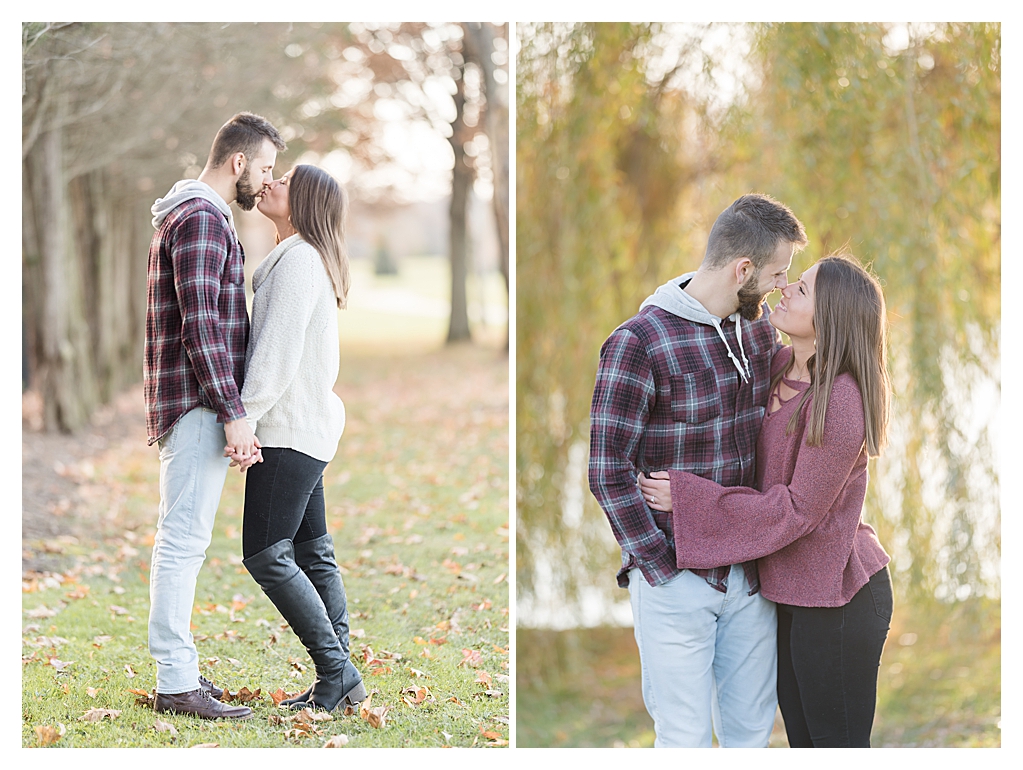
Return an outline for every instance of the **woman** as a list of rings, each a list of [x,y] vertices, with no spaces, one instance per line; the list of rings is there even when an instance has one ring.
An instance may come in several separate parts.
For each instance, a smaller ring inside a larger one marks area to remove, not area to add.
[[[265,189],[257,208],[276,225],[278,244],[254,272],[252,322],[242,400],[261,449],[262,460],[247,468],[243,525],[243,564],[304,644],[315,666],[315,682],[303,694],[281,703],[292,708],[320,708],[331,711],[340,706],[353,706],[368,697],[360,675],[350,659],[346,593],[326,526],[322,474],[335,452],[346,421],[343,403],[333,391],[339,368],[337,308],[345,308],[350,271],[344,247],[345,192],[329,174],[311,165],[300,165]]]
[[[878,456],[886,442],[890,395],[886,363],[886,319],[884,299],[878,282],[852,258],[830,255],[806,271],[799,281],[786,287],[769,320],[792,341],[774,356],[769,404],[758,442],[757,490],[740,487],[727,488],[684,471],[657,472],[639,482],[653,509],[672,512],[677,563],[680,568],[705,568],[757,559],[762,594],[778,604],[778,697],[790,747],[837,746],[868,747],[875,706],[877,672],[892,613],[892,591],[887,566],[889,559],[872,529],[860,519],[866,489],[868,456]]]

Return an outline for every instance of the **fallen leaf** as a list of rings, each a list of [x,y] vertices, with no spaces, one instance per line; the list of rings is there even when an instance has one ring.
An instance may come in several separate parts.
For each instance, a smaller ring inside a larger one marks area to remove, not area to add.
[[[93,640],[93,645],[98,648],[102,647],[104,643],[111,640],[113,636],[105,635],[95,636]]]
[[[29,610],[24,613],[27,617],[35,619],[52,617],[57,614],[58,610],[52,609],[48,609],[46,606],[42,605],[34,610]]]
[[[177,735],[177,729],[170,723],[157,719],[154,721],[153,728],[159,732],[168,732],[172,735]]]
[[[498,584],[502,582],[506,579],[506,573],[503,573],[497,577],[493,582],[494,585]]]
[[[457,666],[478,667],[482,664],[482,655],[479,651],[467,649],[462,650],[463,659]]]
[[[414,668],[410,668],[409,671],[412,676],[416,678],[427,678],[429,675],[422,671]]]
[[[120,606],[115,605],[111,605],[109,608],[110,611],[116,615],[124,615],[128,614],[128,610]]]
[[[325,742],[323,748],[337,748],[346,746],[349,742],[349,738],[344,734],[339,734],[334,736],[333,736]]]
[[[197,744],[190,747],[191,748],[218,748],[220,743],[203,743],[201,744]]]
[[[484,685],[485,689],[490,687],[492,683],[492,679],[489,673],[484,671],[480,671],[477,676],[476,682]]]
[[[432,700],[429,689],[425,687],[414,687],[409,687],[402,691],[403,695],[403,700],[407,705],[414,706],[418,706],[428,699]]]
[[[386,715],[390,708],[389,706],[382,706],[373,708],[364,708],[360,709],[360,717],[367,722],[374,728],[383,728],[386,724]]]
[[[120,716],[121,710],[112,709],[90,708],[83,716],[79,717],[79,721],[98,722],[104,718],[108,718],[112,720]]]
[[[480,733],[486,738],[493,740],[501,740],[501,734],[496,732],[490,731],[485,731],[481,728]]]
[[[89,687],[86,691],[88,696],[91,698],[96,698],[98,694],[103,688],[95,688]]]
[[[275,707],[279,706],[282,701],[293,697],[299,693],[287,693],[282,688],[278,688],[275,692],[269,694],[271,699],[273,702]]]
[[[231,693],[225,688],[224,694],[221,698],[221,702],[231,702],[236,701],[242,703],[247,703],[260,698],[261,694],[261,688],[257,688],[255,692],[250,691],[247,687],[243,687],[236,693]]]
[[[35,732],[40,746],[47,746],[51,745],[60,739],[65,734],[66,730],[63,724],[58,724],[57,727],[46,725],[35,726]]]
[[[74,664],[74,661],[62,661],[55,657],[48,658],[48,664],[58,670],[56,671],[62,672],[68,667]]]
[[[125,664],[124,668],[125,674],[128,678],[133,678],[136,676],[136,672],[133,669],[130,664]]]
[[[155,692],[150,693],[142,689],[128,689],[127,691],[137,696],[136,699],[136,705],[143,707],[153,708],[155,700]]]

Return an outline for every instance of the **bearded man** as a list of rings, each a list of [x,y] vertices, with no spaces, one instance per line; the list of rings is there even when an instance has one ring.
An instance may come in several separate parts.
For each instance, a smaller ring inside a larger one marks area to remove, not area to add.
[[[711,747],[713,731],[722,747],[767,747],[776,712],[776,605],[760,596],[756,562],[699,570],[677,569],[671,515],[650,509],[637,484],[638,474],[671,469],[686,470],[730,487],[755,485],[755,447],[767,404],[772,356],[781,343],[778,333],[767,320],[766,295],[785,286],[793,254],[807,243],[804,227],[788,208],[766,195],[750,194],[738,198],[715,220],[700,269],[667,282],[643,303],[637,315],[620,325],[602,345],[591,409],[589,486],[606,514],[623,553],[617,583],[630,591],[635,637],[640,654],[644,702],[655,724],[655,747]]]
[[[231,203],[250,211],[271,181],[277,153],[287,148],[278,130],[264,118],[250,113],[239,113],[222,126],[215,138],[205,167],[197,180],[183,179],[152,206],[154,233],[149,254],[144,379],[149,444],[158,443],[160,460],[160,506],[151,564],[150,588],[149,649],[158,666],[154,710],[214,719],[248,719],[252,710],[219,702],[222,690],[200,675],[190,622],[198,574],[211,540],[215,516],[231,458],[223,455],[226,446],[234,447],[244,466],[259,458],[259,445],[247,421],[241,398],[249,324],[246,303],[244,253],[235,232]]]

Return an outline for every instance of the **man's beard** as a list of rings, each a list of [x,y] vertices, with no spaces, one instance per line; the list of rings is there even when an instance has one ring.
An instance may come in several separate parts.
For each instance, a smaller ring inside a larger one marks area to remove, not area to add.
[[[239,207],[245,211],[249,211],[253,209],[258,201],[257,196],[261,191],[254,189],[251,185],[250,167],[247,165],[241,176],[236,183],[236,201]]]
[[[759,320],[763,313],[762,306],[768,294],[759,292],[759,270],[739,288],[737,295],[739,302],[738,312],[742,318],[751,321]]]

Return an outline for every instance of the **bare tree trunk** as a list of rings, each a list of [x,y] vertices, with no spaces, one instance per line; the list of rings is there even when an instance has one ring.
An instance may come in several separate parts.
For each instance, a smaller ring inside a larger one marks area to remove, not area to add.
[[[464,93],[464,71],[456,78],[457,90],[455,95],[456,117],[452,124],[452,135],[449,140],[454,153],[454,161],[450,215],[451,311],[447,340],[448,344],[472,339],[468,321],[466,288],[467,270],[466,237],[467,206],[469,189],[472,179],[472,170],[465,162],[464,144],[468,139],[468,128],[463,121]]]
[[[500,89],[494,75],[495,66],[491,57],[494,47],[494,37],[491,28],[485,23],[463,23],[468,55],[483,71],[486,96],[486,106],[484,124],[491,148],[491,164],[494,177],[493,206],[499,245],[500,269],[505,282],[511,313],[509,255],[509,186],[508,177],[509,155],[509,111],[507,89]],[[508,331],[506,326],[506,351],[509,346]]]
[[[44,400],[44,424],[47,430],[74,431],[84,426],[96,404],[96,393],[87,323],[83,309],[87,300],[82,291],[83,271],[75,249],[69,241],[69,224],[70,205],[63,161],[63,139],[61,129],[51,129],[40,135],[38,161],[34,168],[37,179],[36,196],[32,208],[39,253],[41,291],[38,297],[39,312],[35,314],[38,339],[39,388]]]
[[[30,168],[31,160],[23,158],[22,167],[22,293],[22,339],[23,391],[36,386],[36,380],[34,376],[39,358],[39,323],[40,249],[35,211],[36,190],[33,186],[35,177]]]

